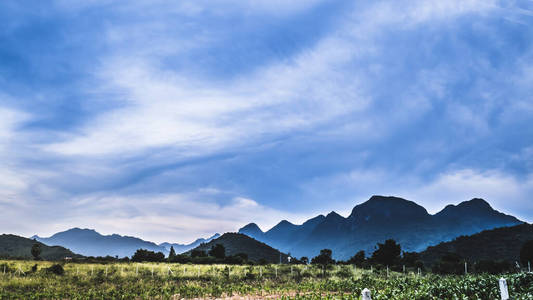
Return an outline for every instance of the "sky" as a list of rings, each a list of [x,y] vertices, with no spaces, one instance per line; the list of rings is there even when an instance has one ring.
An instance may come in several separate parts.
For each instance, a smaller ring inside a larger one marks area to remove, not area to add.
[[[42,237],[73,227],[92,228],[102,233],[131,235],[158,242],[187,242],[219,232],[235,231],[249,222],[256,222],[264,231],[284,218],[296,224],[333,210],[347,217],[353,207],[375,195],[394,195],[414,201],[434,214],[445,206],[480,196],[497,209],[531,223],[533,216],[533,1],[452,0],[446,1],[404,0],[376,1],[306,0],[220,0],[140,1],[76,0],[33,1],[8,0],[0,2],[0,212],[0,232]]]

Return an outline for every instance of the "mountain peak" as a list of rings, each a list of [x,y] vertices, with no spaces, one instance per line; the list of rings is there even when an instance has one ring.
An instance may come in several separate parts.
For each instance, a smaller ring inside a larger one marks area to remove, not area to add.
[[[417,220],[426,218],[430,216],[425,208],[412,201],[397,197],[391,196],[384,196],[374,195],[367,201],[354,207],[349,218],[361,221],[367,222],[371,220],[389,221],[394,220],[400,221],[411,220]]]
[[[294,224],[286,220],[283,220],[279,222],[276,226],[289,226],[294,225]]]
[[[260,229],[258,225],[254,223],[250,223],[246,225],[238,230],[238,232],[249,236],[257,239],[265,234],[264,233],[261,229]]]
[[[447,205],[444,209],[437,213],[438,216],[454,215],[470,214],[474,212],[483,213],[489,213],[496,212],[490,205],[488,202],[483,199],[479,198],[473,198],[473,199],[459,203],[458,205]]]
[[[326,217],[324,218],[328,220],[331,219],[344,219],[344,217],[343,217],[334,211],[330,211],[332,212],[328,213]]]
[[[250,223],[239,229],[239,232],[244,231],[262,231],[259,226],[255,223]]]
[[[457,206],[459,207],[464,206],[462,207],[477,208],[488,209],[492,210],[493,209],[488,202],[481,198],[473,198],[473,199],[466,201],[462,202],[458,205]]]

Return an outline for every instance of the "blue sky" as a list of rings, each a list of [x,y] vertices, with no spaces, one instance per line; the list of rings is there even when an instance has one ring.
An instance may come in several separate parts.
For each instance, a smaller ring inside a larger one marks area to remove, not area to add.
[[[434,213],[449,204],[482,196],[497,209],[533,221],[533,9],[532,1],[446,1],[234,0],[132,1],[127,4],[106,0],[30,2],[9,0],[0,2],[0,163],[0,208],[5,215],[0,221],[1,231],[26,235],[46,235],[75,226],[93,228],[101,232],[133,235],[156,241],[186,242],[216,232],[233,231],[253,220],[265,230],[283,218],[298,223],[310,217],[334,210],[344,215],[374,194],[394,195],[413,200]]]

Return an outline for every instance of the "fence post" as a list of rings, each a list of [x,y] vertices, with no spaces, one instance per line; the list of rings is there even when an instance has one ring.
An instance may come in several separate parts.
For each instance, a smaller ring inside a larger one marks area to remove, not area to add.
[[[105,271],[105,275],[107,278],[108,268],[106,265]]]
[[[403,272],[405,275],[405,265],[403,265]]]
[[[262,277],[262,267],[260,267],[260,277]]]
[[[467,263],[465,260],[464,267],[465,275],[467,275],[468,274]]]
[[[362,296],[362,300],[371,300],[371,293],[369,289],[365,288],[366,289],[363,289],[361,293]]]
[[[138,275],[138,263],[136,266],[136,273],[135,273],[137,277]]]
[[[387,264],[386,271],[387,279],[389,276],[389,267]]]
[[[94,272],[94,266],[91,266],[91,276],[93,276]]]
[[[531,273],[531,268],[529,260],[528,263],[528,272]]]
[[[419,267],[418,269],[418,276],[422,275],[421,274],[421,271]]]
[[[275,268],[275,277],[277,278],[278,277],[277,266]]]
[[[506,280],[504,278],[500,278],[499,281],[499,285],[501,297],[502,300],[508,300],[509,298],[508,288]]]
[[[154,267],[152,264],[151,274],[152,278],[154,275]]]

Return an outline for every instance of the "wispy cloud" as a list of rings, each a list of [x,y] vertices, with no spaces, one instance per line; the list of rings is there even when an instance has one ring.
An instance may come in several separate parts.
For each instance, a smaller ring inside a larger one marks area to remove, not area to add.
[[[6,230],[31,235],[38,222],[43,234],[69,226],[95,227],[105,233],[116,232],[177,241],[224,230],[234,230],[252,220],[267,228],[282,217],[297,222],[308,216],[333,209],[345,211],[372,194],[396,194],[409,197],[434,211],[448,202],[455,203],[476,196],[487,197],[495,206],[526,218],[533,218],[519,209],[531,191],[530,149],[533,143],[532,120],[532,29],[528,6],[521,2],[481,1],[287,1],[148,1],[135,1],[126,6],[110,0],[56,1],[30,13],[17,3],[1,3],[0,16],[6,23],[0,34],[0,89],[0,161],[5,166],[0,173],[0,205],[15,216],[0,223]],[[512,200],[503,204],[507,194]]]

